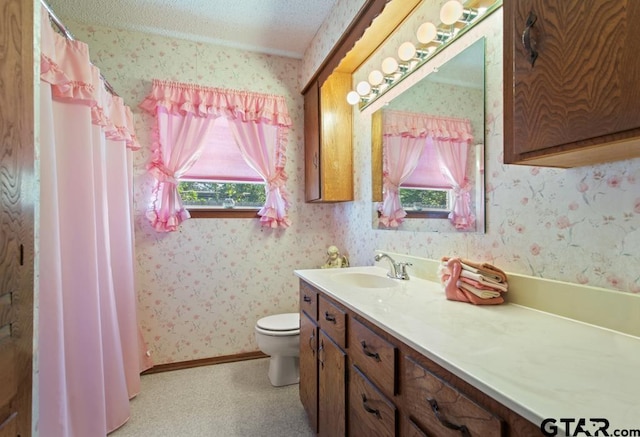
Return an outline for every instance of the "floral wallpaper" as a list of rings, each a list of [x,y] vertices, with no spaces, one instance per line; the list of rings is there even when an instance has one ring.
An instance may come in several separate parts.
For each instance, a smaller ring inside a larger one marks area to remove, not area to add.
[[[304,203],[303,101],[300,90],[320,62],[360,7],[362,0],[340,0],[302,61],[217,46],[106,28],[67,23],[77,38],[89,43],[93,61],[134,112],[136,127],[143,149],[135,154],[134,168],[136,261],[140,324],[156,364],[193,360],[258,350],[253,331],[256,319],[269,314],[298,311],[298,282],[292,270],[318,267],[326,261],[325,248],[335,243],[354,265],[372,265],[375,248],[430,258],[453,254],[492,262],[508,271],[640,294],[640,159],[568,170],[506,165],[502,163],[502,42],[501,9],[477,27],[487,38],[486,165],[487,191],[487,234],[462,234],[373,230],[371,226],[370,147],[370,114],[354,110],[354,162],[362,164],[355,168],[355,201],[347,203],[322,205]],[[285,95],[294,122],[288,138],[288,187],[291,193],[291,228],[276,230],[261,228],[255,219],[192,219],[185,222],[178,233],[156,234],[144,217],[152,182],[145,169],[148,160],[152,119],[136,109],[155,78]]]

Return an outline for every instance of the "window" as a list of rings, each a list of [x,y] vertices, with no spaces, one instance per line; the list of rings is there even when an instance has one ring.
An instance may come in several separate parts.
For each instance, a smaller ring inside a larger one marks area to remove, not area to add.
[[[265,187],[265,183],[240,183],[216,181],[199,181],[189,180],[180,182],[178,189],[184,205],[189,209],[198,209],[202,210],[206,209],[219,208],[230,209],[234,208],[243,209],[260,209],[264,204],[266,200]]]
[[[246,163],[237,145],[229,128],[228,120],[224,117],[219,117],[216,121],[206,145],[197,160],[181,179],[178,188],[184,206],[189,210],[230,209],[260,209],[266,202],[265,183],[258,173]]]
[[[449,212],[451,209],[451,190],[445,189],[415,188],[406,188],[400,187],[400,196],[401,204],[407,212],[431,212]]]

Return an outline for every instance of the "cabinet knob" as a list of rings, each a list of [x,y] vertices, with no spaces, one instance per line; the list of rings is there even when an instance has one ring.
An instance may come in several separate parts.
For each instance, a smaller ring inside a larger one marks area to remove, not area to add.
[[[312,299],[309,296],[305,295],[303,297],[303,301],[307,303],[311,303]]]
[[[538,53],[535,49],[535,40],[532,45],[531,34],[531,29],[537,20],[537,17],[533,11],[530,12],[525,25],[525,29],[522,35],[522,43],[524,48],[528,53],[529,62],[533,68],[535,61],[538,57]]]
[[[440,411],[436,400],[431,398],[427,398],[427,402],[429,403],[434,414],[440,423],[445,427],[450,429],[459,431],[463,437],[472,437],[468,429],[465,425],[457,425],[452,423],[445,419]]]

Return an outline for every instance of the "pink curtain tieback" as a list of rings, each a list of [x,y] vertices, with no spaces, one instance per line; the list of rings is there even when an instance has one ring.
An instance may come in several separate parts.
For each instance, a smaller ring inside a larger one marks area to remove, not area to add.
[[[156,178],[158,182],[163,183],[167,183],[177,185],[179,181],[175,178],[175,174],[169,169],[161,162],[154,161],[149,164],[148,169],[151,174]]]
[[[386,190],[398,192],[400,188],[399,184],[396,184],[390,181],[385,181],[384,183],[384,187],[388,189]]]
[[[280,188],[284,186],[286,182],[286,174],[285,174],[283,169],[279,168],[278,170],[277,168],[276,174],[271,178],[267,179],[268,190],[272,190],[278,188]]]

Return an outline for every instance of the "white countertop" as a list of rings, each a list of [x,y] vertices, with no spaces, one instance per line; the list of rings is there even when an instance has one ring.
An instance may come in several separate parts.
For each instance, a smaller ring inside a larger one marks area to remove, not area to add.
[[[587,418],[585,429],[594,432],[596,428],[591,425],[588,418],[605,418],[610,422],[609,433],[616,429],[640,429],[640,338],[635,337],[514,304],[480,306],[446,300],[440,283],[414,278],[391,288],[363,288],[345,285],[335,280],[334,275],[349,272],[366,272],[385,277],[387,270],[379,267],[369,266],[344,269],[323,269],[295,270],[296,275],[456,375],[537,425],[547,418]]]

